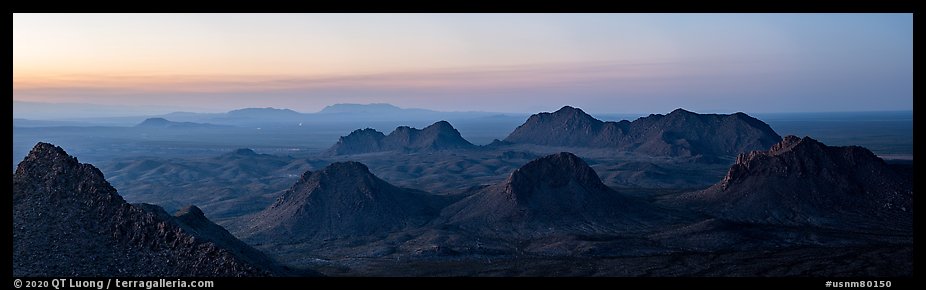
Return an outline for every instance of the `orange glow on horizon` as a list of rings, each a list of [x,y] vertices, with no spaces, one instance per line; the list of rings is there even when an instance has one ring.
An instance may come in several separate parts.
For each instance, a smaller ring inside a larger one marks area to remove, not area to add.
[[[14,92],[27,92],[35,90],[60,89],[82,89],[136,92],[250,92],[328,88],[421,88],[444,89],[471,88],[505,88],[538,87],[601,81],[626,81],[643,82],[694,74],[704,74],[704,71],[694,71],[690,67],[669,63],[634,64],[630,63],[602,63],[553,64],[440,69],[383,73],[331,75],[323,76],[301,75],[151,75],[105,74],[92,75],[64,74],[45,75],[41,74],[14,75]]]

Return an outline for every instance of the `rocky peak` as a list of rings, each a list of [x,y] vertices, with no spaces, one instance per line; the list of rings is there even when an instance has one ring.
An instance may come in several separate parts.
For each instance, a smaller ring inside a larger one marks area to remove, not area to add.
[[[322,186],[344,189],[356,189],[358,193],[368,194],[373,194],[374,191],[381,186],[380,180],[371,173],[366,165],[358,162],[350,161],[345,162],[339,162],[333,163],[326,167],[322,170],[317,172],[316,176]]]
[[[538,187],[559,188],[573,182],[587,189],[603,190],[607,188],[601,181],[597,174],[580,157],[568,152],[560,152],[534,160],[511,173],[507,181],[506,191],[515,198],[528,196]]]
[[[111,186],[105,179],[102,172],[92,165],[79,163],[77,158],[70,156],[60,147],[47,143],[39,142],[19,164],[14,175],[14,186],[32,188],[31,192],[47,195],[41,198],[58,198],[101,199],[111,202],[122,201]],[[76,187],[78,190],[64,190]]]
[[[386,136],[383,133],[371,128],[366,128],[364,129],[356,129],[346,136],[339,137],[339,143],[355,141],[362,141],[366,142],[377,141]]]
[[[351,132],[349,135],[384,135],[383,133],[371,128],[365,128],[363,129],[357,129]]]
[[[426,127],[420,131],[422,134],[421,138],[425,139],[423,143],[430,143],[431,146],[458,147],[463,147],[472,146],[471,143],[463,138],[457,129],[456,129],[448,122],[442,120]]]
[[[194,205],[190,205],[179,210],[173,216],[180,217],[205,218],[204,214],[200,208]]]
[[[766,151],[753,151],[747,154],[740,154],[720,184],[720,188],[724,190],[744,179],[773,177],[778,178],[786,178],[790,177],[803,179],[812,177],[815,181],[839,183],[839,179],[845,179],[857,175],[872,175],[870,179],[880,179],[886,176],[894,177],[884,162],[868,150],[859,146],[837,147],[828,146],[808,136],[801,138],[791,135],[784,137],[782,141],[773,145]]]
[[[258,214],[245,236],[255,240],[282,239],[289,241],[294,238],[307,239],[358,236],[380,233],[403,227],[422,224],[438,213],[433,207],[438,197],[420,192],[396,187],[372,174],[365,164],[350,161],[333,163],[318,171],[307,173],[292,187],[280,196],[274,204]]]
[[[436,129],[442,131],[450,130],[455,131],[457,130],[448,122],[443,120],[440,121],[436,122],[424,128],[424,130],[431,129]]]
[[[49,143],[39,142],[34,147],[20,164],[20,167],[32,165],[36,163],[40,163],[58,165],[59,168],[77,166],[79,163],[76,158],[69,155],[60,147]]]
[[[102,173],[92,165],[80,163],[61,148],[47,143],[39,143],[19,165],[13,177],[13,274],[19,276],[240,276],[270,274],[264,270],[273,267],[266,258],[258,262],[240,254],[248,251],[256,257],[262,254],[240,242],[232,247],[225,247],[181,225],[182,221],[171,216],[158,206],[146,204],[129,205],[104,178]],[[203,217],[198,209],[189,209],[186,217],[199,216],[198,223],[221,229]]]
[[[769,151],[769,154],[773,155],[777,155],[783,152],[790,150],[795,146],[804,141],[812,142],[816,142],[816,140],[809,138],[811,137],[806,137],[803,139],[793,135],[789,135],[784,137],[782,141],[772,146]]]
[[[339,155],[391,151],[431,151],[449,149],[459,149],[474,148],[473,144],[464,139],[459,132],[449,122],[439,121],[422,129],[418,129],[407,126],[399,126],[387,136],[372,129],[356,130],[349,135],[341,138],[338,143],[328,150],[329,154]]]
[[[578,108],[573,107],[568,105],[562,107],[556,111],[555,110],[554,114],[561,115],[570,115],[568,116],[575,115],[588,115],[585,112]]]
[[[335,162],[318,171],[313,172],[307,171],[293,187],[282,195],[277,201],[274,206],[280,205],[285,203],[292,199],[310,198],[326,198],[308,195],[299,197],[295,197],[302,193],[307,193],[319,189],[324,189],[321,191],[335,190],[332,192],[337,194],[358,192],[369,193],[379,186],[377,184],[377,179],[369,170],[367,166],[361,163],[353,161]]]
[[[560,146],[594,147],[598,145],[596,141],[602,133],[602,129],[605,123],[587,114],[580,109],[564,105],[561,109],[551,113],[545,112],[531,115],[526,122],[515,129],[504,141],[508,142]]]
[[[771,146],[769,150],[765,151],[757,150],[746,153],[739,154],[736,159],[735,164],[743,165],[745,166],[752,160],[758,158],[763,158],[771,156],[778,156],[790,152],[799,152],[802,154],[809,154],[809,156],[819,156],[820,154],[824,154],[828,147],[816,140],[808,136],[802,138],[792,135],[788,135],[779,142]]]
[[[867,149],[857,146],[828,146],[809,137],[786,136],[782,141],[772,145],[768,151],[756,151],[740,155],[721,182],[707,189],[684,195],[682,199],[686,199],[718,216],[739,221],[780,224],[807,224],[837,228],[872,229],[883,230],[885,226],[906,231],[912,205],[912,180],[887,164]]]
[[[354,176],[365,176],[372,175],[369,170],[367,166],[359,162],[351,161],[347,161],[345,162],[336,162],[331,164],[324,168],[320,171],[317,172],[325,176],[343,177]]]
[[[677,108],[669,113],[667,116],[672,115],[696,115],[696,113],[686,110],[682,108]]]
[[[516,170],[503,182],[476,189],[475,193],[444,209],[442,215],[448,218],[449,222],[471,231],[485,233],[492,236],[525,235],[535,238],[541,232],[549,233],[554,232],[595,232],[601,229],[625,229],[639,226],[641,220],[652,221],[666,219],[652,214],[651,206],[628,198],[604,185],[595,172],[582,159],[571,153],[561,152],[536,159]]]
[[[383,133],[371,128],[353,130],[349,135],[340,137],[337,143],[331,147],[328,151],[329,154],[337,155],[346,154],[351,154],[371,152],[377,152],[382,150],[381,141],[385,136]]]
[[[587,121],[600,121],[596,119],[582,110],[581,109],[569,106],[565,106],[560,109],[550,114],[556,119],[576,120]]]
[[[408,126],[398,126],[393,132],[393,134],[397,132],[402,132],[419,131],[416,129],[412,128]],[[391,133],[390,135],[392,135]]]

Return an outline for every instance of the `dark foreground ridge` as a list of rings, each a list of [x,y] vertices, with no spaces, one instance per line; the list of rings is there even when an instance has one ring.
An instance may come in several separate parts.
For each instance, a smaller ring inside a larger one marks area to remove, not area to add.
[[[237,240],[221,227],[211,222],[195,206],[182,211],[175,218],[158,206],[145,204],[129,205],[104,178],[102,173],[92,165],[80,163],[61,148],[47,143],[38,143],[20,164],[13,176],[13,276],[20,276],[246,276],[264,276],[281,274],[284,270],[258,251]]]

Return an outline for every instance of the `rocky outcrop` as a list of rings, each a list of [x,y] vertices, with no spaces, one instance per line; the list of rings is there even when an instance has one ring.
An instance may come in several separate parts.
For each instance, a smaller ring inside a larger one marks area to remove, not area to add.
[[[809,137],[788,136],[768,150],[740,154],[728,172],[719,183],[704,190],[683,195],[681,200],[721,218],[741,222],[788,225],[806,225],[851,230],[870,229],[912,231],[912,181],[866,149],[858,146],[839,147],[827,146]]]
[[[13,276],[258,276],[275,274],[278,267],[260,253],[237,240],[218,226],[210,222],[198,210],[192,209],[178,217],[172,217],[157,205],[129,205],[104,178],[102,173],[92,165],[80,163],[59,147],[45,143],[38,143],[20,164],[13,176]]]
[[[383,133],[370,128],[360,129],[351,132],[349,135],[340,137],[338,142],[330,148],[327,152],[332,155],[344,155],[383,151],[382,141],[385,136]]]

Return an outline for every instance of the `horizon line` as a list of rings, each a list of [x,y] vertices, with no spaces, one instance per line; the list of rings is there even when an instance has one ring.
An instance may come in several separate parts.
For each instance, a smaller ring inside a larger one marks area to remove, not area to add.
[[[375,103],[335,103],[326,105],[323,109],[313,112],[300,111],[286,107],[262,106],[248,106],[227,110],[211,110],[203,108],[187,109],[180,108],[163,113],[132,113],[121,115],[108,115],[96,117],[66,117],[58,119],[36,118],[13,118],[25,120],[62,120],[108,118],[154,117],[177,113],[208,114],[222,114],[245,109],[264,109],[287,110],[302,114],[319,114],[326,108],[337,105],[359,105],[363,106],[378,105],[388,105],[403,110],[425,110],[440,113],[486,113],[519,115],[545,113],[553,112],[567,106],[579,109],[591,115],[639,115],[644,116],[652,114],[667,114],[673,110],[680,109],[700,114],[732,114],[736,113],[757,114],[792,114],[839,113],[876,113],[899,112],[914,112],[913,108],[907,109],[879,110],[844,110],[822,111],[774,111],[754,112],[723,110],[693,110],[682,107],[678,107],[664,112],[615,112],[589,111],[578,106],[566,104],[556,109],[515,112],[509,111],[485,111],[477,110],[455,111],[447,111],[423,107],[405,107],[383,102]],[[73,106],[99,106],[105,108],[134,108],[139,109],[150,108],[155,109],[160,106],[138,105],[110,105],[94,103],[56,102],[46,102],[13,100],[14,103],[31,104]],[[167,108],[176,106],[163,106]],[[16,111],[14,106],[14,116]]]

